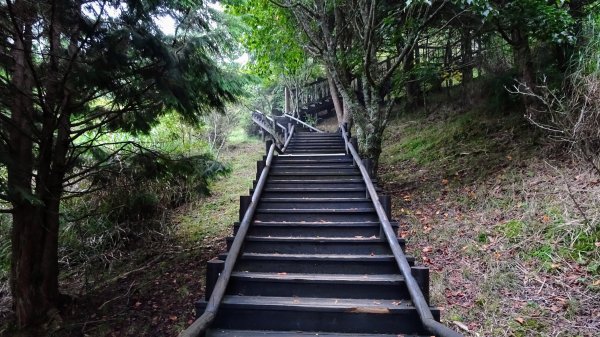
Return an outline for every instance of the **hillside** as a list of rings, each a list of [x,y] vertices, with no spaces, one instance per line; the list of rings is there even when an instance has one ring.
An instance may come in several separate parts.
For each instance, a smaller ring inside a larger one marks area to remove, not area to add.
[[[408,240],[411,253],[432,270],[431,281],[433,303],[443,308],[442,318],[449,324],[455,325],[467,335],[480,336],[598,336],[600,330],[600,176],[583,163],[572,159],[563,145],[547,140],[541,133],[526,122],[520,113],[496,110],[480,102],[469,108],[441,95],[430,97],[435,104],[410,114],[397,117],[387,128],[379,175],[385,190],[393,196],[393,217],[401,221],[400,235]]]

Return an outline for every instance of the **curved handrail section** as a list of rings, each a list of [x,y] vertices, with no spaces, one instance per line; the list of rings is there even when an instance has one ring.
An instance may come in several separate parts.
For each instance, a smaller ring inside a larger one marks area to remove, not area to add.
[[[204,313],[197,319],[185,330],[179,334],[179,337],[198,337],[202,336],[216,316],[218,310],[224,295],[235,264],[237,260],[254,214],[267,179],[274,155],[276,146],[272,144],[269,149],[265,165],[262,171],[249,205],[240,224],[239,229],[230,248],[225,261],[223,270],[218,279],[208,302]]]
[[[282,116],[288,118],[297,122],[301,124],[305,127],[309,129],[318,133],[323,133],[325,132],[321,130],[308,124],[301,120],[297,118],[287,114],[283,114]]]
[[[420,288],[412,275],[410,266],[400,246],[396,235],[391,225],[384,209],[380,202],[376,191],[368,172],[361,159],[357,151],[349,140],[347,132],[343,124],[341,130],[347,149],[351,154],[360,171],[382,227],[384,233],[389,244],[397,264],[404,278],[412,301],[418,313],[424,327],[431,333],[440,337],[462,337],[464,336],[438,322],[434,319],[428,304]]]
[[[266,132],[271,135],[274,141],[279,144],[283,144],[287,138],[288,134],[287,129],[280,124],[275,122],[273,119],[267,116],[260,111],[256,110],[256,111],[252,113],[252,119],[256,125],[257,125],[261,128]],[[283,133],[278,133],[274,125],[277,126],[283,130]]]
[[[288,137],[285,141],[284,145],[281,151],[282,152],[284,153],[286,150],[294,133],[295,127],[295,125],[291,125],[291,126]]]

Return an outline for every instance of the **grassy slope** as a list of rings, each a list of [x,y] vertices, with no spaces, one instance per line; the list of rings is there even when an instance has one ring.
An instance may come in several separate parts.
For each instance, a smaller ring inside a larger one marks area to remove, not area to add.
[[[401,234],[409,240],[409,251],[432,270],[432,302],[444,309],[442,319],[468,335],[497,336],[591,336],[600,334],[600,200],[600,179],[580,164],[557,154],[556,146],[539,144],[540,136],[517,114],[491,114],[481,105],[466,111],[463,107],[441,102],[432,115],[420,112],[398,118],[388,127],[381,161],[380,176],[388,193],[394,195],[393,216],[402,222]]]

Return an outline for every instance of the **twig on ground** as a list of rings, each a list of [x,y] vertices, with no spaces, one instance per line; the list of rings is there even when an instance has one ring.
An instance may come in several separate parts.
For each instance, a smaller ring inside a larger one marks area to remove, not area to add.
[[[136,281],[134,281],[136,280],[132,281],[126,293],[118,296],[107,301],[100,305],[98,308],[99,312],[103,307],[112,302],[116,300],[124,297],[129,296],[134,285],[135,285]]]
[[[136,273],[145,269],[149,267],[157,261],[162,257],[163,257],[163,253],[154,258],[149,262],[145,265],[139,268],[123,273],[103,282],[92,289],[91,292],[93,292],[98,290],[103,287],[115,282],[132,274]]]

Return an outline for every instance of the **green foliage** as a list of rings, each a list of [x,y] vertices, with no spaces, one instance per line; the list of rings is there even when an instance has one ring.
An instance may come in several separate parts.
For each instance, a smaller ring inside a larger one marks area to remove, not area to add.
[[[485,0],[467,0],[463,3],[470,5],[470,9],[483,16],[486,20],[496,24],[499,29],[505,29],[508,34],[511,28],[516,27],[525,31],[527,35],[545,41],[552,41],[561,44],[574,42],[574,36],[573,26],[575,21],[569,12],[569,7],[567,1],[530,0],[501,2]]]
[[[170,210],[209,193],[209,185],[216,178],[227,174],[231,171],[222,164],[213,161],[211,155],[205,154],[188,156],[172,155],[141,149],[121,157],[94,179],[94,185],[97,191],[80,198],[68,200],[63,204],[63,225],[60,233],[61,253],[70,264],[90,263],[110,260],[118,257],[114,254],[129,247],[141,238],[148,237],[152,232],[167,236],[171,230],[165,221],[165,214]]]
[[[307,56],[300,44],[301,36],[297,30],[290,13],[267,0],[227,0],[226,5],[226,11],[238,17],[247,28],[237,31],[237,37],[252,55],[249,67],[255,73],[265,78],[275,76],[295,74],[302,68],[307,60]]]
[[[178,223],[177,234],[185,240],[196,244],[205,240],[223,236],[230,232],[232,223],[237,221],[239,216],[239,195],[247,194],[248,190],[251,186],[256,169],[256,161],[262,158],[264,144],[258,139],[248,137],[240,126],[234,132],[230,140],[232,144],[228,150],[224,151],[221,158],[232,170],[232,174],[216,181],[210,186],[213,191],[210,196],[204,197],[190,205],[189,210],[176,215],[175,221]]]

